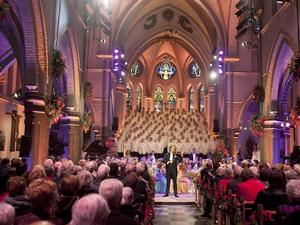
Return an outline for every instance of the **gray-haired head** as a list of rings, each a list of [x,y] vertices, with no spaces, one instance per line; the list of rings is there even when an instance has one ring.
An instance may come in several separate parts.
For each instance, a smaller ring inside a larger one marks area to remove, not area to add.
[[[107,201],[107,203],[111,206],[115,207],[119,207],[121,202],[122,196],[122,192],[123,186],[122,182],[117,179],[106,179],[102,181],[99,188],[99,194],[103,196]]]
[[[93,178],[90,172],[85,170],[82,171],[77,174],[78,181],[79,179],[79,184],[80,188],[84,186],[89,186],[92,182]]]
[[[239,177],[240,176],[243,169],[241,166],[235,166],[233,170],[234,174],[235,177]]]
[[[299,201],[300,199],[300,180],[293,180],[295,179],[291,180],[287,183],[286,190],[288,197],[289,201]]]
[[[133,190],[129,187],[124,187],[122,191],[122,196],[121,205],[127,205],[132,203],[133,201],[134,195]]]
[[[13,225],[15,214],[15,210],[13,206],[9,204],[0,202],[0,225]]]
[[[105,199],[101,196],[97,194],[90,194],[85,196],[80,199],[73,205],[72,210],[72,218],[71,225],[105,225],[109,214],[110,210]]]
[[[108,177],[110,171],[110,167],[104,164],[102,164],[98,167],[97,174],[97,178],[100,179],[104,179]]]

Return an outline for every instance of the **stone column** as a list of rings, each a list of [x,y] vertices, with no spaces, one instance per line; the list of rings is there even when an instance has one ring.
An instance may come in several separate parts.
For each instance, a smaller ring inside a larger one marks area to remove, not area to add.
[[[210,131],[212,134],[213,130],[213,120],[215,119],[214,115],[215,117],[215,89],[214,87],[210,87],[208,91],[208,111],[207,109],[208,115],[207,120],[209,128],[210,128]]]
[[[295,136],[295,140],[294,145],[296,146],[300,146],[300,117],[299,115],[297,120],[296,118],[295,130],[294,128]]]
[[[284,138],[285,136],[284,140],[284,144],[285,148],[284,147],[285,155],[288,156],[289,156],[292,151],[290,143],[290,129],[286,129],[284,132]]]
[[[237,151],[238,153],[238,140],[240,133],[239,131],[238,131],[234,133],[233,139],[232,154],[235,160],[237,160],[238,156]]]
[[[65,116],[67,117],[63,117],[61,122],[62,124],[63,142],[68,144],[69,145],[64,147],[65,152],[64,157],[70,159],[74,162],[78,162],[81,158],[83,137],[82,132],[82,128],[80,118],[79,116]]]
[[[278,163],[280,160],[280,138],[281,126],[280,128],[281,121],[275,120],[268,120],[263,124],[265,124],[263,140],[261,141],[263,142],[261,152],[261,160],[262,162],[271,163]]]
[[[27,146],[30,148],[30,152],[28,162],[29,168],[37,164],[42,164],[47,157],[48,157],[49,137],[50,126],[50,122],[49,118],[45,115],[45,104],[43,100],[35,99],[28,99],[24,102],[25,112],[25,136],[31,139],[31,146]]]

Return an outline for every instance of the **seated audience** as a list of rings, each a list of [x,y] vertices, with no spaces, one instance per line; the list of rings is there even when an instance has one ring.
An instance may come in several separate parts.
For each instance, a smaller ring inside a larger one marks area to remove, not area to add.
[[[71,225],[106,225],[107,223],[107,219],[110,213],[110,210],[105,199],[101,196],[97,194],[90,194],[83,197],[77,201],[74,205],[72,209],[72,220],[70,224]]]
[[[133,208],[133,204],[134,196],[133,190],[129,187],[124,187],[122,193],[122,198],[121,203],[120,210],[123,214],[128,216],[134,219],[137,214],[138,216],[138,211]]]
[[[290,225],[298,225],[300,220],[300,180],[291,180],[287,183],[286,190],[288,197],[289,203],[284,205],[279,206],[277,209],[278,216],[282,222],[279,224]]]
[[[8,180],[7,185],[8,196],[4,198],[4,202],[5,202],[12,205],[15,209],[15,216],[19,216],[28,213],[30,210],[30,204],[28,199],[25,195],[26,184],[26,180],[22,177],[17,176],[13,177],[12,177]]]
[[[243,197],[245,201],[252,202],[254,202],[258,193],[259,192],[265,189],[265,184],[260,181],[256,179],[254,179],[254,176],[252,172],[248,167],[244,167],[244,168],[241,173],[241,177],[242,181],[239,185],[238,183],[238,191],[237,193],[238,197]]]
[[[107,221],[107,225],[114,225],[118,224],[127,225],[136,225],[136,223],[134,220],[127,216],[122,213],[121,213],[120,209],[121,199],[122,201],[123,184],[117,179],[105,179],[105,180],[101,182],[99,189],[99,194],[103,196],[106,199],[111,211]]]
[[[15,211],[14,207],[9,204],[0,202],[0,225],[13,225],[14,223]]]
[[[224,179],[220,180],[218,183],[219,190],[223,190],[223,192],[227,190],[228,188],[228,184],[233,180],[234,174],[232,169],[230,168],[226,168],[225,170]]]
[[[44,179],[36,179],[27,187],[26,193],[28,197],[32,207],[30,212],[22,216],[16,217],[14,224],[19,225],[29,224],[36,221],[45,220],[49,221],[57,225],[63,224],[63,222],[55,217],[55,212],[58,195],[57,192],[56,184],[51,181]]]
[[[79,182],[79,187],[78,196],[81,197],[82,197],[88,194],[95,193],[95,191],[92,187],[92,181],[93,179],[91,173],[89,171],[83,170],[77,174],[77,178]]]
[[[71,213],[73,204],[78,200],[77,191],[78,193],[79,187],[79,182],[77,177],[73,175],[69,175],[71,176],[65,176],[61,179],[59,187],[60,193],[59,199],[57,203],[57,209],[56,216],[64,221],[65,224],[68,224],[71,220]]]
[[[266,210],[276,210],[278,206],[285,204],[287,204],[288,200],[288,198],[285,190],[286,184],[286,178],[284,173],[280,170],[275,170],[277,171],[272,171],[269,180],[269,187],[266,189],[259,192],[256,198],[254,207],[257,208],[258,203],[264,206],[262,207]]]
[[[110,170],[110,167],[106,166],[108,165],[102,164],[98,167],[98,169],[96,175],[96,177],[94,181],[92,183],[92,188],[97,192],[98,192],[100,184],[104,179],[108,178]]]

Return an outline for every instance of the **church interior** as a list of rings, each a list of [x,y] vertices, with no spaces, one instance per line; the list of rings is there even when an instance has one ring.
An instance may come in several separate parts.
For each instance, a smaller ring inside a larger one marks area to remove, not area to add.
[[[177,155],[182,158],[178,166],[177,186],[186,194],[190,193],[190,200],[210,219],[193,221],[189,224],[202,224],[208,223],[235,224],[223,218],[226,213],[214,209],[199,185],[192,185],[197,170],[202,179],[200,183],[204,185],[207,174],[203,172],[212,160],[214,166],[218,161],[221,166],[215,168],[214,180],[223,167],[225,178],[227,169],[239,165],[244,168],[245,160],[258,170],[259,165],[267,165],[271,168],[281,165],[289,166],[300,177],[300,158],[300,63],[300,0],[0,0],[0,181],[4,176],[3,168],[12,167],[15,159],[26,164],[28,172],[40,165],[45,168],[50,159],[57,173],[66,160],[71,160],[74,174],[80,174],[78,167],[89,171],[95,182],[101,164],[119,164],[119,171],[121,175],[123,165],[131,165],[136,160],[136,171],[144,162],[151,170],[155,163],[159,172],[162,167],[167,168],[174,160],[171,148],[175,146]],[[188,224],[182,220],[167,222],[153,215],[153,220],[140,222],[138,224]],[[179,175],[185,163],[190,168],[183,173],[192,175]],[[152,198],[154,207],[158,192],[155,185],[156,196]],[[163,161],[167,153],[170,161]],[[171,190],[177,196],[175,185]],[[170,212],[178,209],[168,206]],[[154,214],[159,214],[160,204]],[[155,172],[157,181],[161,181]]]

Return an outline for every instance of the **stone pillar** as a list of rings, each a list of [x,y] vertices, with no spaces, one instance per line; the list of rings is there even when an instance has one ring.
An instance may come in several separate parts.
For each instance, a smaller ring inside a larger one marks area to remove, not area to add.
[[[261,141],[263,142],[261,152],[261,161],[264,162],[268,163],[272,163],[274,164],[279,162],[280,160],[280,140],[281,126],[280,128],[281,121],[275,120],[268,120],[263,124],[265,124],[263,140]]]
[[[24,102],[25,112],[25,136],[29,138],[31,137],[31,146],[27,146],[30,148],[30,152],[28,162],[29,168],[31,168],[37,164],[42,164],[48,156],[49,138],[50,124],[50,120],[46,115],[44,110],[45,108],[45,104],[43,100],[33,99],[29,99]]]
[[[234,133],[233,142],[233,148],[232,146],[233,151],[232,154],[235,160],[237,160],[238,156],[237,151],[238,153],[238,140],[240,133],[241,132],[236,132]]]
[[[295,130],[294,128],[295,136],[295,140],[294,145],[296,146],[300,146],[300,117],[299,115],[297,120],[296,118]]]
[[[208,111],[208,115],[207,119],[209,128],[211,133],[213,132],[213,120],[215,119],[214,115],[215,117],[215,89],[214,87],[210,87],[208,91],[208,108],[207,113]]]
[[[63,142],[68,144],[69,145],[64,147],[65,152],[64,157],[70,159],[74,162],[78,162],[81,158],[82,148],[82,141],[83,143],[82,136],[83,138],[82,132],[82,128],[80,118],[79,116],[65,116],[67,117],[63,117],[61,122],[62,124]]]
[[[284,132],[284,138],[285,136],[284,140],[284,144],[285,148],[284,147],[285,156],[289,156],[292,151],[290,143],[290,130],[292,129],[286,129]]]

